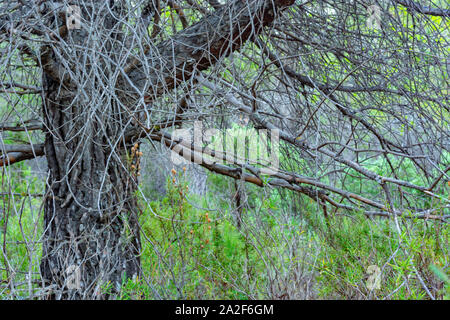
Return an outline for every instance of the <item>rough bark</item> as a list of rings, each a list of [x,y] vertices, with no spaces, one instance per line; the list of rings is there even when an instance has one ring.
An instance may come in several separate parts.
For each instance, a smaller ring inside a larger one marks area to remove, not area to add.
[[[54,288],[51,298],[105,298],[101,291],[108,284],[114,293],[119,288],[124,278],[132,277],[139,274],[140,264],[138,256],[140,249],[138,222],[135,197],[136,183],[126,167],[126,149],[120,146],[113,154],[106,147],[110,138],[99,127],[102,123],[85,119],[86,115],[75,112],[78,106],[70,106],[72,96],[64,96],[65,93],[54,80],[47,78],[45,88],[46,95],[44,110],[47,130],[45,144],[45,152],[48,162],[50,183],[47,188],[44,210],[45,239],[41,267],[43,279]]]
[[[131,145],[120,142],[124,127],[128,122],[129,116],[118,103],[111,99],[105,88],[104,80],[112,76],[106,71],[106,66],[115,56],[114,40],[101,42],[89,37],[92,27],[101,28],[113,35],[115,24],[109,10],[98,1],[100,10],[93,6],[92,15],[84,14],[92,19],[86,29],[78,30],[64,34],[66,45],[63,49],[46,47],[42,49],[43,60],[59,65],[59,72],[55,73],[44,66],[43,84],[44,96],[43,110],[45,138],[44,149],[48,164],[49,175],[44,203],[44,232],[43,257],[41,263],[42,278],[50,291],[48,298],[65,299],[105,299],[117,293],[124,280],[140,275],[140,243],[135,194],[138,176],[129,169],[136,161],[136,153],[131,156]],[[95,25],[95,18],[103,14],[104,25]],[[94,53],[105,49],[105,58]],[[84,47],[90,47],[93,51],[85,51]]]

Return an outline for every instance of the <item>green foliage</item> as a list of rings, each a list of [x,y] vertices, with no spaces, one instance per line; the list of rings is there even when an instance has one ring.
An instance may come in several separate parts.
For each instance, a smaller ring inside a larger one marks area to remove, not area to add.
[[[167,195],[160,201],[154,201],[143,212],[141,218],[143,246],[142,263],[145,279],[151,279],[153,285],[165,288],[164,296],[168,298],[203,299],[234,299],[267,298],[267,291],[271,280],[268,273],[283,269],[286,264],[300,263],[300,257],[293,259],[282,253],[284,249],[279,239],[283,239],[288,243],[295,244],[298,233],[299,219],[292,218],[283,226],[277,216],[279,196],[275,191],[264,199],[252,200],[255,210],[244,210],[243,215],[246,223],[238,229],[233,218],[228,210],[212,211],[201,208],[209,202],[209,196],[197,197],[188,194],[188,186],[182,173],[178,174],[174,171],[167,183]],[[120,299],[146,299],[153,298],[155,294],[144,280],[133,279],[124,284]],[[215,176],[215,184],[224,187],[227,183],[226,178]],[[272,216],[269,212],[275,212]]]
[[[430,268],[439,279],[444,282],[445,286],[445,294],[444,299],[446,300],[450,300],[450,279],[446,273],[440,268],[434,265],[431,265]]]
[[[2,175],[2,185],[13,185],[15,189],[12,189],[2,194],[0,200],[1,204],[0,215],[0,243],[3,253],[0,257],[0,277],[2,280],[7,279],[12,283],[22,283],[27,286],[23,296],[29,295],[33,288],[37,287],[33,281],[33,275],[38,275],[42,246],[39,240],[43,231],[41,215],[40,214],[41,199],[34,195],[42,191],[43,183],[31,174],[30,169],[25,163],[18,163],[14,169]],[[7,298],[12,298],[9,294],[9,289],[0,293],[0,299]],[[14,298],[20,298],[19,295]],[[1,189],[7,191],[7,189]]]
[[[250,255],[254,254],[246,246],[243,238],[234,225],[210,212],[193,207],[187,200],[188,187],[182,174],[174,174],[167,182],[167,196],[158,202],[152,202],[149,208],[141,215],[142,232],[149,241],[144,241],[142,263],[145,274],[156,281],[166,282],[167,293],[169,297],[175,297],[192,299],[220,297],[226,299],[241,299],[247,297],[241,293],[233,289],[233,279],[240,278],[245,251]],[[133,297],[150,298],[154,294],[136,280],[130,280],[124,287],[123,293],[121,298],[126,299]],[[255,267],[259,264],[254,255],[253,260]]]
[[[388,219],[376,220],[371,220],[362,215],[356,215],[351,217],[339,217],[326,224],[323,218],[317,217],[313,222],[317,230],[320,230],[322,244],[321,263],[318,267],[319,275],[318,279],[321,296],[346,299],[360,299],[364,298],[379,299],[425,299],[429,298],[418,276],[420,276],[435,298],[444,298],[444,282],[450,273],[448,266],[449,249],[448,244],[448,238],[450,230],[447,226],[432,222],[401,220],[402,232],[399,236],[393,221]],[[371,266],[380,270],[380,286],[376,288],[370,285]],[[440,269],[440,273],[435,272]]]

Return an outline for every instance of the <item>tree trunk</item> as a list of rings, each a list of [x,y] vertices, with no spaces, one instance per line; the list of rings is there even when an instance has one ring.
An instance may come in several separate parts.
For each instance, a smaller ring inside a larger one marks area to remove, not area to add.
[[[74,30],[52,16],[47,23],[56,31],[51,36],[58,45],[43,45],[40,59],[44,73],[43,79],[44,97],[43,110],[46,136],[44,147],[49,169],[46,197],[44,201],[44,240],[41,267],[42,276],[49,289],[49,297],[66,299],[107,298],[102,289],[107,285],[113,295],[117,292],[123,280],[139,274],[140,266],[139,256],[140,248],[138,217],[136,212],[137,158],[124,134],[130,127],[136,126],[140,98],[144,91],[151,100],[181,82],[191,78],[194,72],[203,70],[241,47],[251,36],[255,36],[274,19],[277,10],[292,4],[294,0],[271,0],[246,2],[234,1],[158,45],[151,53],[143,53],[138,61],[128,56],[122,27],[126,18],[126,11],[118,1],[93,0],[84,2],[80,9],[83,25],[79,30]]]
[[[118,144],[113,150],[110,146],[113,138],[119,136],[120,125],[115,125],[112,117],[114,106],[107,106],[93,114],[83,111],[90,109],[73,103],[76,90],[66,89],[50,77],[44,75],[45,100],[43,109],[46,130],[45,151],[49,169],[49,175],[44,206],[44,223],[45,233],[41,266],[42,277],[50,289],[49,298],[60,299],[104,299],[117,292],[124,279],[139,276],[140,266],[139,254],[140,244],[135,194],[137,177],[130,174],[128,166],[132,163],[126,155],[126,145]],[[109,293],[104,293],[106,286]],[[108,122],[105,117],[111,117]]]

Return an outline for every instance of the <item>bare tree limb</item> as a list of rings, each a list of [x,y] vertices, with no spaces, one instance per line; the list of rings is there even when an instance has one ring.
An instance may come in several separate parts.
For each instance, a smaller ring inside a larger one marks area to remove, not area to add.
[[[44,148],[43,144],[38,144],[36,145],[4,145],[0,147],[0,167],[12,165],[12,164],[26,160],[35,158],[44,155]]]
[[[450,10],[448,9],[438,8],[434,8],[420,4],[415,1],[409,0],[395,0],[395,2],[404,6],[411,10],[415,11],[419,13],[428,15],[446,17],[450,17]]]

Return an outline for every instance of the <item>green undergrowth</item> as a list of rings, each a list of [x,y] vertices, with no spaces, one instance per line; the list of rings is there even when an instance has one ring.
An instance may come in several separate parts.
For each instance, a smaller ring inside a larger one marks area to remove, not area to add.
[[[331,219],[328,225],[323,217],[315,216],[311,220],[320,235],[322,246],[318,271],[319,295],[326,298],[347,299],[394,299],[398,300],[409,299],[448,299],[450,288],[448,278],[450,274],[449,261],[449,246],[448,242],[450,230],[448,225],[433,221],[415,220],[398,218],[398,224],[391,220],[383,218],[368,219],[363,214],[342,217]]]

